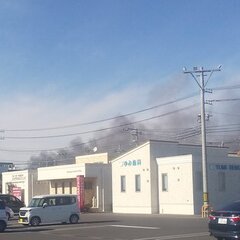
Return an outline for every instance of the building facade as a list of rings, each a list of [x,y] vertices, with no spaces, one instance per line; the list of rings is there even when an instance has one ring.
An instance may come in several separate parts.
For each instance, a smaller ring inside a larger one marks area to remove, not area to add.
[[[95,211],[105,212],[106,211],[112,211],[112,185],[111,164],[108,163],[108,157],[107,153],[103,153],[99,154],[95,154],[76,157],[76,164],[48,167],[38,168],[38,181],[49,181],[49,190],[50,194],[78,194],[77,177],[82,175],[84,179],[84,190],[82,198],[84,198],[84,205],[88,210]]]
[[[2,192],[5,194],[11,194],[17,197],[27,205],[28,205],[33,196],[43,194],[48,194],[49,192],[49,183],[45,181],[39,182],[37,179],[37,171],[35,170],[24,170],[20,171],[14,171],[6,172],[2,173]]]
[[[113,212],[118,213],[144,213],[177,214],[200,214],[203,203],[202,198],[202,181],[201,146],[179,144],[175,142],[153,141],[151,140],[127,153],[117,158],[112,161],[113,202]],[[211,147],[207,147],[208,165],[209,192],[210,204],[215,208],[220,206],[232,200],[240,199],[240,187],[236,184],[240,179],[240,159],[236,158],[228,157],[227,148]],[[234,188],[230,187],[234,184]]]

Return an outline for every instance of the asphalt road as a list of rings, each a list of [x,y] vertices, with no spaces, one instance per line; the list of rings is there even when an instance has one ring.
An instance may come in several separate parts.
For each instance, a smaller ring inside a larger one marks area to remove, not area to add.
[[[168,240],[172,239],[189,240],[214,240],[214,238],[209,236],[207,225],[207,219],[204,219],[199,216],[158,215],[114,214],[108,213],[89,213],[85,214],[82,214],[80,223],[75,225],[67,224],[59,224],[45,225],[37,227],[33,227],[23,226],[17,223],[17,220],[11,220],[8,227],[4,233],[0,233],[0,239],[3,240],[64,240],[68,239],[72,240],[76,239],[87,240]]]

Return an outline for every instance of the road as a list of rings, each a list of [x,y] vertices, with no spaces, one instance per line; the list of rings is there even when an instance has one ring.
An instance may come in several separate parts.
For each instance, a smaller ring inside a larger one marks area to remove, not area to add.
[[[86,214],[82,214],[80,223],[75,225],[67,224],[59,224],[45,225],[37,227],[31,227],[19,225],[16,219],[9,222],[9,226],[4,233],[0,233],[0,239],[7,240],[44,240],[42,239],[51,240],[64,240],[68,239],[73,240],[77,239],[86,240],[169,240],[173,239],[186,240],[214,240],[214,238],[210,237],[208,233],[207,220],[197,216],[160,215],[126,214],[98,213],[88,213]]]

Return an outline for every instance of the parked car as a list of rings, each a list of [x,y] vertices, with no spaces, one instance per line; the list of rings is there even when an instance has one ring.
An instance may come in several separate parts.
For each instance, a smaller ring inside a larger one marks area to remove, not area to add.
[[[72,195],[49,195],[37,196],[32,199],[28,207],[24,207],[20,209],[19,214],[19,220],[18,222],[24,225],[28,225],[37,226],[41,223],[52,223],[61,222],[63,223],[68,222],[74,224],[78,222],[80,218],[80,210],[78,206],[77,195]]]
[[[15,214],[18,214],[20,208],[25,206],[25,204],[20,200],[16,197],[12,195],[8,194],[0,194],[0,200],[4,201],[6,205],[7,206],[12,209]]]
[[[8,221],[9,220],[14,217],[14,213],[12,209],[7,206],[6,205],[5,209],[7,217]]]
[[[240,239],[240,201],[236,201],[227,205],[216,211],[212,211],[209,216],[209,230],[210,234],[219,240],[228,239]]]
[[[5,207],[5,202],[0,200],[0,232],[2,232],[6,229],[7,225],[7,217],[5,208],[6,206]]]

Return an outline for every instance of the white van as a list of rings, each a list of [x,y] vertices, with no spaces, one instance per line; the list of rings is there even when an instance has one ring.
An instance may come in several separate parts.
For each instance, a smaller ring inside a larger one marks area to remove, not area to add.
[[[49,223],[54,223],[59,222],[77,224],[80,218],[80,210],[78,206],[77,195],[68,195],[64,194],[62,195],[47,195],[35,196],[31,201],[28,207],[24,207],[20,209],[19,214],[19,218],[18,222],[25,225],[25,224],[34,226],[38,226],[41,222],[42,224]]]

